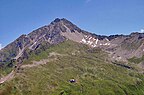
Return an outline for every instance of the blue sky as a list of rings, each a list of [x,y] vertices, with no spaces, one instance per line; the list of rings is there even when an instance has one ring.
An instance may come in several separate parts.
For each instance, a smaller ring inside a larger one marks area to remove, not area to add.
[[[117,34],[128,34],[133,31],[138,31],[144,27],[144,0],[0,0],[0,44],[2,44],[2,46],[6,46],[9,43],[13,41],[17,38],[22,34],[27,34],[31,32],[31,31],[40,27],[48,24],[56,18],[65,18],[69,20],[81,28],[90,32],[92,32],[98,34],[106,35]]]

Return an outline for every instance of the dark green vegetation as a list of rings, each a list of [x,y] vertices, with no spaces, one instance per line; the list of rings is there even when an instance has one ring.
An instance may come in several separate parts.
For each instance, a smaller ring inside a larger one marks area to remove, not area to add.
[[[138,73],[136,70],[132,69],[123,68],[123,67],[115,65],[110,62],[108,57],[107,54],[100,49],[92,49],[85,45],[80,44],[70,41],[66,41],[62,43],[51,47],[43,51],[36,54],[32,53],[30,57],[27,61],[23,62],[26,64],[33,63],[29,61],[36,60],[38,61],[44,58],[48,58],[49,54],[53,52],[56,53],[61,54],[59,55],[51,56],[51,59],[54,58],[58,59],[56,60],[51,61],[44,65],[40,65],[35,67],[24,68],[19,70],[14,79],[1,85],[0,86],[0,94],[3,95],[144,95],[144,75]],[[70,83],[69,80],[71,79],[75,79],[77,83]]]

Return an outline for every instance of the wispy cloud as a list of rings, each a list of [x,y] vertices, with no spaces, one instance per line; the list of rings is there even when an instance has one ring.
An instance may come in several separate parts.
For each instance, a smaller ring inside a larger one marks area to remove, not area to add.
[[[142,29],[138,32],[143,33],[144,33],[144,29]]]
[[[144,33],[144,28],[143,28],[138,31],[131,31],[134,32]]]
[[[87,0],[84,2],[88,3],[92,1],[93,0]]]

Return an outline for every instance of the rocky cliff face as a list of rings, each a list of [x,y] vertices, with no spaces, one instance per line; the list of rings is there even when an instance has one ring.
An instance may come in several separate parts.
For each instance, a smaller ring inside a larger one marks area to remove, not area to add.
[[[129,35],[119,35],[103,36],[90,33],[83,30],[82,30],[75,25],[73,24],[69,21],[65,19],[58,19],[59,18],[56,19],[48,25],[42,27],[38,29],[33,31],[27,35],[23,35],[21,36],[13,42],[11,43],[1,50],[0,51],[0,62],[3,63],[11,60],[12,59],[18,59],[22,57],[23,59],[29,56],[30,51],[34,51],[41,47],[44,42],[47,46],[47,48],[52,45],[58,44],[68,39],[79,43],[86,44],[93,48],[99,47],[100,48],[101,48],[110,54],[111,58],[114,60],[125,60],[134,56],[139,57],[141,57],[144,53],[144,46],[143,42],[144,38],[144,33],[133,33]]]

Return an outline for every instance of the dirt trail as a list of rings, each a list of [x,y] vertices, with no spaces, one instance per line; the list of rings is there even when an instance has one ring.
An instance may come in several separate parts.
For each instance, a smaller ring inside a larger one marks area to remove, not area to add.
[[[51,52],[48,57],[48,59],[43,59],[39,61],[32,61],[33,63],[32,64],[22,65],[21,68],[31,67],[35,67],[35,66],[47,64],[47,63],[58,59],[56,58],[58,57],[52,58],[49,57],[56,56],[67,56],[64,54],[60,54],[55,52]]]
[[[36,61],[32,61],[33,63],[32,64],[22,65],[21,68],[32,67],[39,66],[37,65],[42,65],[46,64],[51,61],[55,60],[57,59],[42,59],[44,60]]]

